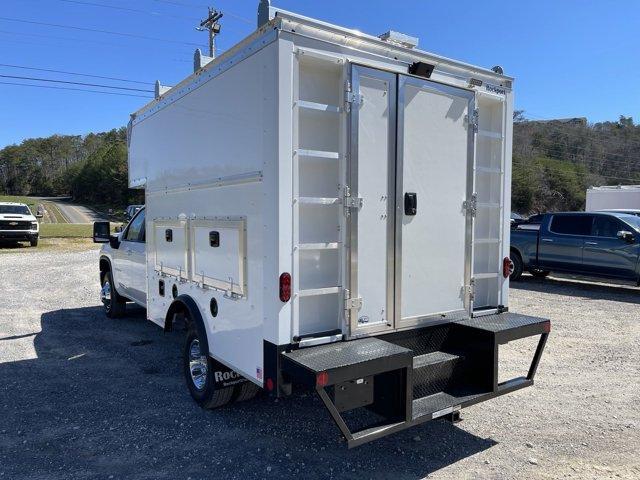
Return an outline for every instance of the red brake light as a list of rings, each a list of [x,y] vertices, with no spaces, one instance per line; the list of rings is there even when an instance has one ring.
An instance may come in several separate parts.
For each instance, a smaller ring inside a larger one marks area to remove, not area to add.
[[[265,383],[266,389],[271,392],[274,388],[274,383],[272,379],[268,377]]]
[[[317,374],[316,381],[317,386],[323,387],[327,385],[329,381],[329,377],[328,372],[324,371]]]
[[[514,265],[512,261],[509,257],[504,257],[503,262],[503,276],[504,278],[508,278],[513,272],[514,268]]]
[[[291,274],[285,272],[280,275],[279,280],[279,297],[282,302],[288,302],[291,297]]]

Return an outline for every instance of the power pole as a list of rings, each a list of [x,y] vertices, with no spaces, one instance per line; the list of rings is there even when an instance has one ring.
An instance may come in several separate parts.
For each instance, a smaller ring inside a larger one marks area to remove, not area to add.
[[[223,17],[223,13],[218,11],[211,7],[208,7],[208,17],[202,21],[198,27],[195,28],[199,31],[203,31],[207,30],[209,33],[209,56],[215,59],[215,39],[216,35],[220,33],[221,25],[217,22]]]

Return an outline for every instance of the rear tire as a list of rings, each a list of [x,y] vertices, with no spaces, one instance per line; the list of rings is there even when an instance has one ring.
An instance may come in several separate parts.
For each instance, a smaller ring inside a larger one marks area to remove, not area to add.
[[[104,307],[106,316],[109,318],[119,318],[125,315],[126,307],[126,299],[119,295],[115,288],[112,276],[110,269],[103,274],[102,281],[101,297]]]
[[[533,269],[530,270],[531,275],[537,278],[546,278],[551,272],[547,270]]]
[[[515,251],[511,251],[510,258],[513,264],[513,270],[509,277],[511,281],[517,281],[521,278],[523,271],[524,267],[522,259],[519,253]]]
[[[240,402],[248,400],[254,398],[261,389],[257,385],[250,381],[247,381],[243,383],[235,386],[236,391],[235,394],[236,395],[235,402]]]
[[[202,408],[211,409],[222,407],[227,404],[233,399],[235,388],[236,387],[232,386],[216,389],[211,373],[216,370],[216,361],[207,355],[202,355],[200,347],[201,341],[193,325],[191,325],[186,336],[183,351],[183,368],[186,382],[190,393],[195,402],[199,404]]]

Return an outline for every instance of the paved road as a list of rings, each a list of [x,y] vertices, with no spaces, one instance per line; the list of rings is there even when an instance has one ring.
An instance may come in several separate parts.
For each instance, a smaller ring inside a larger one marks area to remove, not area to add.
[[[59,209],[62,215],[66,218],[69,223],[92,223],[95,221],[106,221],[108,219],[101,216],[91,209],[85,206],[74,204],[67,200],[53,199],[47,199],[56,205]]]
[[[0,298],[10,301],[0,301],[0,479],[68,480],[73,479],[159,479],[176,480],[277,479],[310,480],[333,479],[414,480],[426,477],[436,480],[640,479],[640,402],[638,386],[638,360],[640,353],[640,290],[548,279],[542,282],[527,275],[512,288],[510,307],[515,311],[552,318],[552,332],[533,387],[463,410],[463,423],[429,422],[349,451],[319,400],[311,391],[280,400],[262,397],[217,410],[203,411],[191,400],[184,383],[180,356],[182,336],[178,331],[165,333],[146,319],[141,309],[130,309],[124,319],[110,320],[103,315],[98,299],[97,250],[79,251],[27,249],[3,254],[0,264]],[[516,342],[502,347],[500,371],[525,373],[535,345]]]

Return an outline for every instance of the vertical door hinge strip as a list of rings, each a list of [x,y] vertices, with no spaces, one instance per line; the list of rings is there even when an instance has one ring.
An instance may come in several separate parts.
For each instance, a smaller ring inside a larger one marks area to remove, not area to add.
[[[471,128],[472,128],[474,133],[478,133],[479,117],[479,111],[476,107],[472,112],[469,118],[469,124]]]
[[[465,200],[463,203],[463,209],[465,212],[473,217],[475,217],[477,212],[477,193],[473,193],[470,198],[469,200]]]

